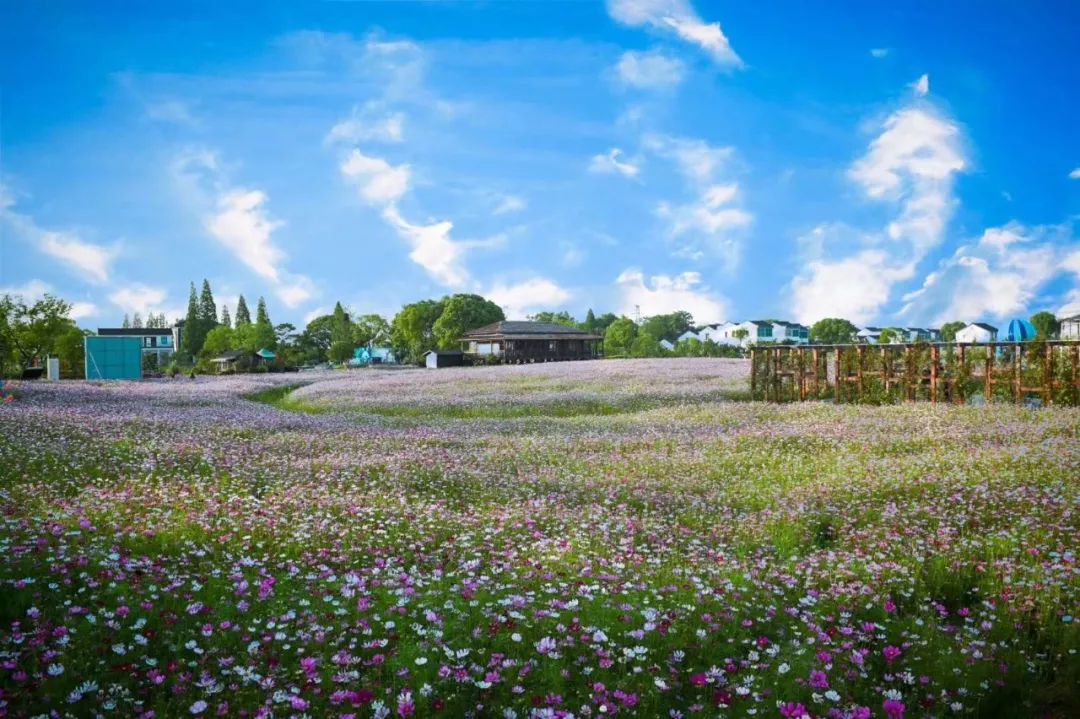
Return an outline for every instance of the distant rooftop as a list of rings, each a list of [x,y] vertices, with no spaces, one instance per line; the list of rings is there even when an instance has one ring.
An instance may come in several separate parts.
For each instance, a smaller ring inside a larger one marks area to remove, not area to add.
[[[97,334],[103,336],[172,336],[172,328],[104,328],[98,327]]]
[[[500,321],[467,332],[462,336],[461,340],[482,340],[498,338],[537,339],[600,339],[600,336],[576,328],[549,322],[515,321]]]

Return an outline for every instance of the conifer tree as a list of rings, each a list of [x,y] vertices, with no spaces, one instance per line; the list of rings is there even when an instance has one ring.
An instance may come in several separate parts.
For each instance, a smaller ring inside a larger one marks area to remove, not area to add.
[[[232,324],[227,304],[223,303],[221,307],[221,325],[231,328]]]
[[[139,312],[135,312],[132,318],[131,324],[133,328],[143,328],[143,323],[141,315]]]
[[[235,326],[238,327],[245,325],[251,324],[251,318],[249,310],[243,295],[240,295],[238,301],[235,320]]]
[[[342,342],[351,343],[353,336],[351,319],[348,314],[344,309],[340,302],[337,302],[333,312],[331,326],[331,344]]]
[[[201,348],[202,341],[199,337],[199,305],[193,281],[190,285],[189,301],[182,334],[181,342],[183,353],[190,358],[195,356]]]
[[[254,338],[257,349],[261,349],[266,348],[271,349],[276,346],[276,337],[273,326],[268,315],[264,298],[260,297],[257,305],[256,320],[254,326]]]
[[[198,313],[201,324],[200,329],[204,336],[217,324],[217,306],[213,298],[212,292],[208,280],[204,279],[200,296]]]
[[[129,328],[131,327],[131,323],[129,317],[130,316],[126,313],[125,312],[122,324],[122,328]]]

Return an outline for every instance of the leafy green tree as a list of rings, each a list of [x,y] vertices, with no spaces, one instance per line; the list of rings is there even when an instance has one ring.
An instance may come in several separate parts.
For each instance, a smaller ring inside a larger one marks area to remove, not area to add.
[[[1030,317],[1031,324],[1035,327],[1037,334],[1037,338],[1044,339],[1050,339],[1056,337],[1060,328],[1060,324],[1055,315],[1048,311],[1040,311]]]
[[[620,318],[613,313],[609,312],[603,314],[596,318],[596,325],[593,331],[596,334],[604,334],[608,328],[616,321]]]
[[[810,330],[810,341],[819,344],[844,344],[853,342],[858,330],[856,326],[846,319],[838,318],[826,318],[814,323]]]
[[[132,317],[131,324],[132,328],[143,328],[143,321],[140,313],[137,310]]]
[[[238,350],[245,350],[254,352],[263,347],[258,344],[255,329],[255,325],[249,322],[245,324],[239,325],[233,328],[232,333],[233,340],[231,349]]]
[[[545,311],[528,316],[528,319],[532,321],[558,324],[569,327],[577,327],[578,323],[568,312],[564,311],[557,312]]]
[[[0,359],[13,369],[33,366],[35,360],[42,361],[50,354],[56,353],[56,343],[63,334],[75,328],[75,323],[67,316],[72,306],[63,300],[48,294],[29,305],[20,297],[5,294],[0,297]]]
[[[209,331],[204,342],[201,354],[207,358],[212,358],[234,349],[241,349],[237,345],[234,330],[226,325],[222,324]]]
[[[732,337],[740,341],[740,342],[745,339],[749,336],[749,331],[745,328],[739,328],[732,331]]]
[[[395,316],[391,324],[391,343],[396,355],[408,362],[417,363],[421,362],[423,353],[435,347],[437,343],[434,333],[434,324],[442,314],[444,302],[440,300],[423,300],[418,302],[407,304]]]
[[[126,329],[131,327],[131,322],[128,314],[125,312],[122,323],[122,328]]]
[[[878,340],[879,344],[889,344],[897,342],[902,338],[898,330],[891,328],[886,328],[881,330]]]
[[[459,339],[464,332],[506,319],[504,313],[500,306],[476,294],[456,294],[444,299],[442,312],[431,327],[439,349],[451,349],[457,347]]]
[[[251,316],[244,296],[241,294],[238,299],[236,312],[235,323],[236,326],[251,324]]]
[[[322,362],[328,359],[327,355],[331,342],[333,315],[323,315],[311,320],[300,335],[297,341],[297,347],[303,360],[309,362]]]
[[[288,323],[281,323],[274,327],[276,345],[279,350],[294,345],[297,338],[296,329],[295,325]]]
[[[331,344],[328,353],[328,358],[332,361],[339,364],[346,362],[354,356],[354,347],[352,341],[338,341]]]
[[[227,304],[223,303],[221,307],[221,318],[220,322],[221,326],[232,328],[232,324]]]
[[[672,313],[652,316],[646,319],[641,326],[641,331],[646,333],[658,340],[664,339],[673,342],[693,326],[693,317],[689,312],[679,311]]]
[[[596,332],[597,319],[591,307],[587,312],[585,320],[581,323],[580,328],[588,332],[592,333]]]
[[[643,331],[638,333],[637,337],[633,340],[630,355],[637,358],[658,357],[663,354],[663,349],[658,340],[649,333]]]
[[[266,306],[265,299],[260,296],[257,306],[256,319],[254,325],[254,334],[253,338],[256,346],[255,351],[262,349],[272,349],[276,347],[276,338],[273,325],[270,320]]]
[[[352,339],[354,346],[366,346],[373,343],[385,343],[389,341],[391,332],[389,323],[381,316],[377,314],[365,314],[357,317],[353,324],[353,334]]]
[[[632,351],[634,341],[637,335],[637,325],[631,320],[625,317],[616,320],[607,327],[604,339],[604,352],[607,357],[629,356]]]
[[[51,354],[55,354],[60,360],[61,376],[82,380],[85,376],[85,338],[89,333],[80,329],[72,322],[69,326],[60,332],[55,341]]]
[[[188,359],[194,358],[201,349],[204,337],[200,336],[199,310],[198,299],[193,281],[190,288],[188,305],[181,337],[182,353]]]
[[[965,327],[968,323],[961,321],[952,321],[946,323],[941,326],[940,331],[942,341],[947,342],[954,342],[957,332]]]

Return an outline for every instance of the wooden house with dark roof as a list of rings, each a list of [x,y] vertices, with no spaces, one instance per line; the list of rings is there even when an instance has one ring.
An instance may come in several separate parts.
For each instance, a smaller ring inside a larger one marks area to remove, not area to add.
[[[590,359],[602,358],[604,337],[575,328],[555,323],[526,321],[500,321],[467,332],[460,339],[462,352],[473,361],[498,361],[510,363],[522,363]]]

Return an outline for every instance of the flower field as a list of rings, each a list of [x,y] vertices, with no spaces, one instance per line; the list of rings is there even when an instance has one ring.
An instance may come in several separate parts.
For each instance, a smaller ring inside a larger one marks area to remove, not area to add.
[[[0,414],[0,716],[235,717],[831,717],[1074,717],[1080,705],[1080,409],[917,405],[873,407],[745,402],[747,365],[739,360],[688,359],[590,362],[448,370],[383,370],[114,383],[22,384]]]

